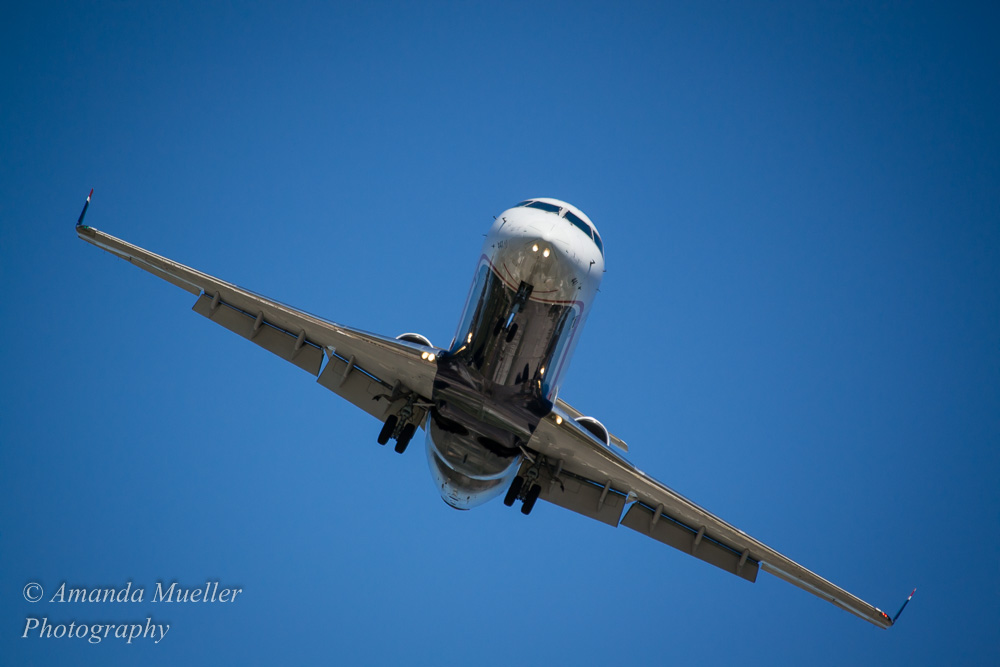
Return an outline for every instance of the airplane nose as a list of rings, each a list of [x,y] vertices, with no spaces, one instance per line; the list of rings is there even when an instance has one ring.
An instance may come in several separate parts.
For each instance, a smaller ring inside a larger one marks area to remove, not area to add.
[[[550,256],[564,254],[564,252],[560,252],[560,247],[562,240],[554,223],[543,227],[536,227],[530,231],[533,233],[529,236],[527,247],[531,250],[531,254],[540,260],[549,258]]]
[[[544,238],[534,239],[528,244],[533,254],[539,255],[543,258],[548,258],[552,253],[553,244],[543,237]]]

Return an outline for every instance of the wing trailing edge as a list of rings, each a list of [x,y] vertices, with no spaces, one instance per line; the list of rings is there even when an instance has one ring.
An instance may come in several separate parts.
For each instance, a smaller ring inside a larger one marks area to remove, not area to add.
[[[521,475],[533,466],[545,470],[537,474],[543,480],[540,498],[613,526],[623,525],[754,583],[759,570],[764,570],[881,628],[891,627],[894,619],[881,610],[806,568],[705,509],[638,469],[616,451],[594,438],[557,405],[552,414],[540,422],[526,448],[541,455],[525,462]]]

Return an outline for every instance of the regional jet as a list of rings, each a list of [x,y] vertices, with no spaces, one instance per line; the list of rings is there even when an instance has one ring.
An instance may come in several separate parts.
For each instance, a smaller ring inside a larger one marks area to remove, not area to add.
[[[465,511],[502,495],[505,506],[516,505],[527,516],[540,499],[615,527],[622,525],[753,583],[762,569],[882,628],[890,628],[910,598],[893,617],[784,556],[639,470],[620,453],[629,448],[599,421],[576,410],[558,396],[562,381],[606,267],[604,243],[592,221],[577,207],[553,198],[530,198],[499,214],[486,236],[454,340],[445,348],[414,332],[391,338],[325,320],[157,255],[83,224],[91,198],[89,194],[76,226],[79,237],[197,296],[192,310],[308,372],[321,385],[375,417],[382,424],[376,438],[381,446],[393,439],[395,452],[403,453],[419,427],[426,431],[425,446],[432,481],[446,504]]]

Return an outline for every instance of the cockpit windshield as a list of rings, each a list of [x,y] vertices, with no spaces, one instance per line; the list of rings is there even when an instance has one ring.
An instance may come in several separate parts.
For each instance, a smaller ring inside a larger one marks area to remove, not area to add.
[[[593,233],[589,225],[571,211],[566,211],[565,218],[582,231],[589,237],[593,238]]]
[[[519,203],[516,207],[524,207],[533,208],[556,214],[564,212],[563,217],[572,224],[593,240],[601,253],[602,257],[604,256],[604,249],[602,240],[596,230],[579,216],[567,209],[563,209],[556,205],[545,202],[533,200],[526,200]]]
[[[561,210],[559,206],[539,201],[533,201],[525,204],[526,207],[539,209],[544,211],[558,214]]]

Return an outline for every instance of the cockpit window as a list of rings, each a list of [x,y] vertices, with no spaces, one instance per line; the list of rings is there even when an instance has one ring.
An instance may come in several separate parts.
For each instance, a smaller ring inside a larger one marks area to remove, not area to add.
[[[593,240],[601,253],[602,257],[604,256],[604,249],[602,240],[596,230],[581,218],[570,210],[566,210],[564,216],[568,221]],[[532,200],[525,200],[516,205],[519,207],[524,207],[533,208],[553,213],[559,214],[562,209],[558,206],[544,202]]]
[[[593,238],[593,234],[589,225],[571,211],[566,211],[565,218],[582,231],[589,237]]]
[[[560,210],[560,207],[555,205],[544,202],[538,201],[534,201],[525,205],[530,208],[534,208],[549,212],[558,214]]]

